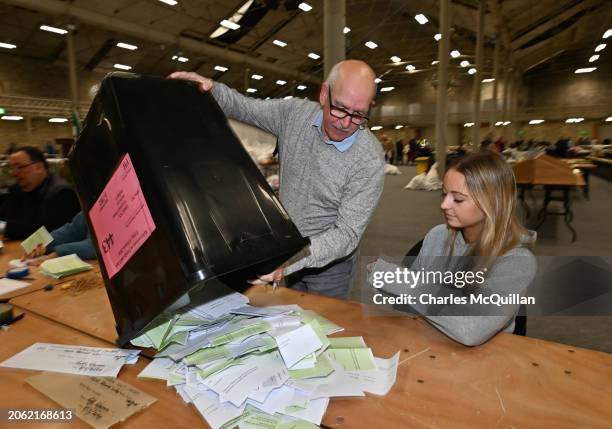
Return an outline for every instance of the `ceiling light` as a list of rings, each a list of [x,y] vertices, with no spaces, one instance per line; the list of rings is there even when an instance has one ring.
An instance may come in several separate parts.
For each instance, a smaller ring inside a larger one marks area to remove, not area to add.
[[[502,126],[504,122],[503,121],[499,121],[495,123],[495,126]]]
[[[434,39],[437,41],[441,40],[442,36],[440,33],[438,33],[434,35]]]
[[[612,122],[612,116],[608,117],[604,120],[607,122]]]
[[[393,90],[395,88],[392,86],[387,86],[389,87],[384,87],[380,89],[380,92],[388,92]]]
[[[439,63],[439,61],[437,60],[435,60],[431,62],[431,65],[435,65]]]
[[[0,118],[0,119],[5,120],[15,121],[22,120],[23,118],[22,116],[6,115],[5,115]]]
[[[220,25],[230,30],[236,30],[240,28],[240,25],[232,21],[225,19],[220,22]]]
[[[602,37],[603,39],[607,39],[608,37],[612,36],[612,29],[608,29],[604,34]]]
[[[476,68],[471,68],[468,70],[468,74],[472,75],[476,73],[477,72]]]
[[[48,121],[48,122],[53,123],[64,123],[68,121],[68,119],[66,118],[54,117],[56,118],[50,118]]]
[[[189,60],[188,58],[180,56],[174,55],[172,58],[172,60],[175,60],[181,62],[188,62]]]
[[[297,88],[299,90],[304,90],[308,87],[304,85],[298,85]]]
[[[238,23],[243,17],[252,4],[254,0],[247,0],[232,16],[227,19],[232,23],[238,25]],[[228,28],[221,25],[210,35],[210,38],[217,38],[222,36],[230,30]]]
[[[404,127],[403,125],[396,125],[395,128],[396,130],[400,129]]]
[[[580,68],[576,70],[575,69],[575,74],[588,73],[593,71],[597,69],[597,67],[590,67],[588,68]]]
[[[320,55],[319,55],[315,53],[310,53],[309,52],[308,57],[314,60],[316,60],[320,58]]]
[[[136,50],[138,47],[135,45],[128,44],[123,42],[119,42],[115,45],[118,47],[125,49],[132,50]]]
[[[464,67],[468,67],[470,65],[469,61],[465,60],[463,60],[462,62],[461,60],[460,66],[466,68]]]
[[[264,77],[262,75],[254,74],[251,77],[252,79],[256,80],[260,80]]]
[[[503,124],[503,126],[507,126],[507,125],[511,124],[511,121],[504,121]]]
[[[585,120],[583,119],[585,118],[569,118],[564,122],[567,123],[579,123]]]
[[[284,47],[288,44],[284,42],[283,41],[275,39],[272,43],[280,47]]]
[[[375,131],[379,130],[383,128],[382,126],[372,126],[370,129],[370,130]]]
[[[605,44],[599,44],[594,50],[594,52],[599,52],[606,48],[607,45]]]
[[[228,71],[228,68],[223,66],[217,65],[214,68],[214,70],[221,72],[225,72]]]
[[[379,78],[375,78],[375,80],[374,80],[376,84],[380,83],[382,80]]]
[[[597,55],[593,55],[589,58],[589,62],[594,62],[598,60],[600,56],[600,55],[595,54]]]
[[[247,88],[246,91],[248,93],[253,93],[257,92],[257,89],[253,88]]]
[[[410,72],[414,72],[416,69],[416,67],[414,65],[410,64],[406,66],[405,69]]]
[[[426,16],[422,14],[419,14],[415,16],[415,21],[416,19],[418,23],[422,25],[428,22],[429,21]]]
[[[132,68],[131,66],[120,64],[114,64],[113,67],[118,69],[125,70],[131,70]]]
[[[303,2],[298,5],[298,8],[306,12],[312,10],[312,6],[311,6],[307,3]]]
[[[158,0],[161,2],[169,5],[174,6],[178,3],[176,0]]]
[[[348,27],[344,27],[343,32],[345,34],[349,33],[352,30]]]
[[[464,127],[468,127],[468,128],[473,126],[474,124],[475,123],[468,122],[466,123],[464,123]]]
[[[401,62],[401,58],[397,56],[394,56],[390,57],[391,61],[395,63],[397,63]]]
[[[283,80],[277,80],[276,83],[278,85],[285,85],[287,82]]]
[[[530,120],[529,123],[531,125],[540,124],[544,122],[544,120],[540,119],[532,119],[534,120]]]
[[[61,28],[59,28],[45,25],[41,25],[39,28],[42,30],[59,34],[67,34],[68,32],[69,31]]]
[[[453,58],[456,58],[460,56],[461,54],[458,50],[454,50],[450,52],[450,56]]]
[[[17,48],[16,47],[16,45],[12,44],[4,43],[0,42],[0,48],[13,49]]]
[[[482,82],[483,83],[490,83],[496,80],[493,78],[485,78],[487,79],[483,79]]]
[[[372,41],[367,41],[364,45],[371,49],[375,49],[379,46],[377,44]]]
[[[291,99],[294,97],[290,95],[284,97],[285,100]]]

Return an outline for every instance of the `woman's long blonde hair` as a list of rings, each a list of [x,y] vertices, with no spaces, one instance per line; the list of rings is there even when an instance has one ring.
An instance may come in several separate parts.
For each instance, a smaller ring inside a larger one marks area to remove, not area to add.
[[[518,219],[516,212],[517,196],[515,177],[511,168],[500,155],[493,151],[487,149],[459,158],[447,168],[452,169],[464,175],[466,186],[476,205],[482,210],[484,217],[482,230],[480,238],[474,245],[470,252],[471,256],[484,257],[486,266],[493,259],[504,254],[519,244],[527,232]],[[451,228],[449,238],[450,255],[452,253],[458,230]]]

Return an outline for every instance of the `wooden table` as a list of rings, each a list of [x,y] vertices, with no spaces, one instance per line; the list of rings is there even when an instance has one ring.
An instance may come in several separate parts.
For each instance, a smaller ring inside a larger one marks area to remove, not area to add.
[[[590,427],[610,427],[612,417],[612,355],[564,345],[502,333],[484,345],[472,348],[465,347],[449,339],[421,319],[405,315],[375,314],[361,304],[297,292],[282,288],[275,291],[267,287],[254,287],[246,293],[254,305],[269,305],[295,303],[323,315],[346,329],[340,336],[362,335],[377,356],[388,358],[399,350],[401,354],[397,383],[385,398],[369,395],[365,398],[351,399],[332,399],[324,420],[325,425],[336,428],[383,428],[430,427],[443,428],[482,427],[541,427],[554,426],[559,428]],[[11,303],[112,343],[116,337],[112,315],[103,288],[94,288],[73,297],[61,289],[48,292],[41,291],[13,299]]]
[[[30,286],[3,294],[0,288],[0,302],[6,301],[14,297],[29,293],[44,288],[47,284],[51,283],[50,279],[37,273],[38,270],[31,270],[31,272],[24,281],[30,283]],[[5,276],[7,271],[9,268],[9,262],[14,259],[18,259],[22,257],[23,251],[18,241],[4,241],[4,247],[0,253],[0,276]]]
[[[119,374],[119,379],[157,398],[156,402],[149,407],[134,415],[116,427],[127,428],[171,428],[175,427],[206,428],[206,424],[193,406],[185,403],[176,393],[174,389],[166,387],[163,381],[144,379],[138,379],[137,374],[151,361],[142,356],[136,365],[124,365]],[[37,342],[41,342],[98,347],[113,347],[110,344],[31,313],[27,313],[23,319],[14,323],[8,330],[0,330],[0,362]],[[0,368],[0,408],[61,408],[57,404],[27,384],[25,379],[40,372],[5,368]],[[69,426],[64,423],[20,424],[1,426],[20,428],[32,427],[65,429],[69,428],[91,428],[79,419],[75,419]]]
[[[4,302],[16,297],[24,295],[44,289],[48,284],[55,285],[65,282],[61,279],[57,280],[39,273],[40,268],[36,266],[30,266],[30,273],[24,281],[30,283],[30,286],[7,293],[0,292],[0,302]],[[24,252],[19,241],[4,241],[4,248],[0,254],[0,273],[3,277],[9,268],[9,262],[14,259],[20,259]],[[99,272],[99,266],[97,261],[85,261],[93,265],[93,272]],[[86,276],[89,273],[82,273],[70,277],[71,280]]]
[[[65,289],[57,287],[49,291],[41,290],[11,299],[9,302],[15,306],[29,311],[87,334],[91,336],[114,344],[117,337],[114,318],[106,290],[100,276],[100,281],[96,287],[79,291],[73,287]]]

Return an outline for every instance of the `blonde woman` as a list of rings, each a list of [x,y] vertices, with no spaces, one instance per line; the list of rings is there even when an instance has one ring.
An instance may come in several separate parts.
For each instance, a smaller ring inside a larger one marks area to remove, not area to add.
[[[409,269],[379,259],[371,269],[370,280],[373,286],[391,295],[392,300],[386,299],[384,303],[407,304],[411,310],[423,315],[427,321],[453,339],[469,346],[482,344],[500,331],[512,332],[520,304],[525,302],[525,293],[537,270],[535,259],[530,250],[536,234],[523,228],[516,216],[516,187],[512,169],[496,152],[484,150],[461,158],[449,167],[444,177],[441,208],[447,222],[430,230],[424,239],[420,252]],[[492,296],[497,304],[490,303]]]

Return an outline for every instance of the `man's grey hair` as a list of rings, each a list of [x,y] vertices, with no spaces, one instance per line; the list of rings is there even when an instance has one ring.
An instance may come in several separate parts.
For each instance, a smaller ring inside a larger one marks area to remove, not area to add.
[[[338,79],[339,77],[340,72],[341,62],[337,62],[331,69],[325,81],[330,87],[334,85]]]

